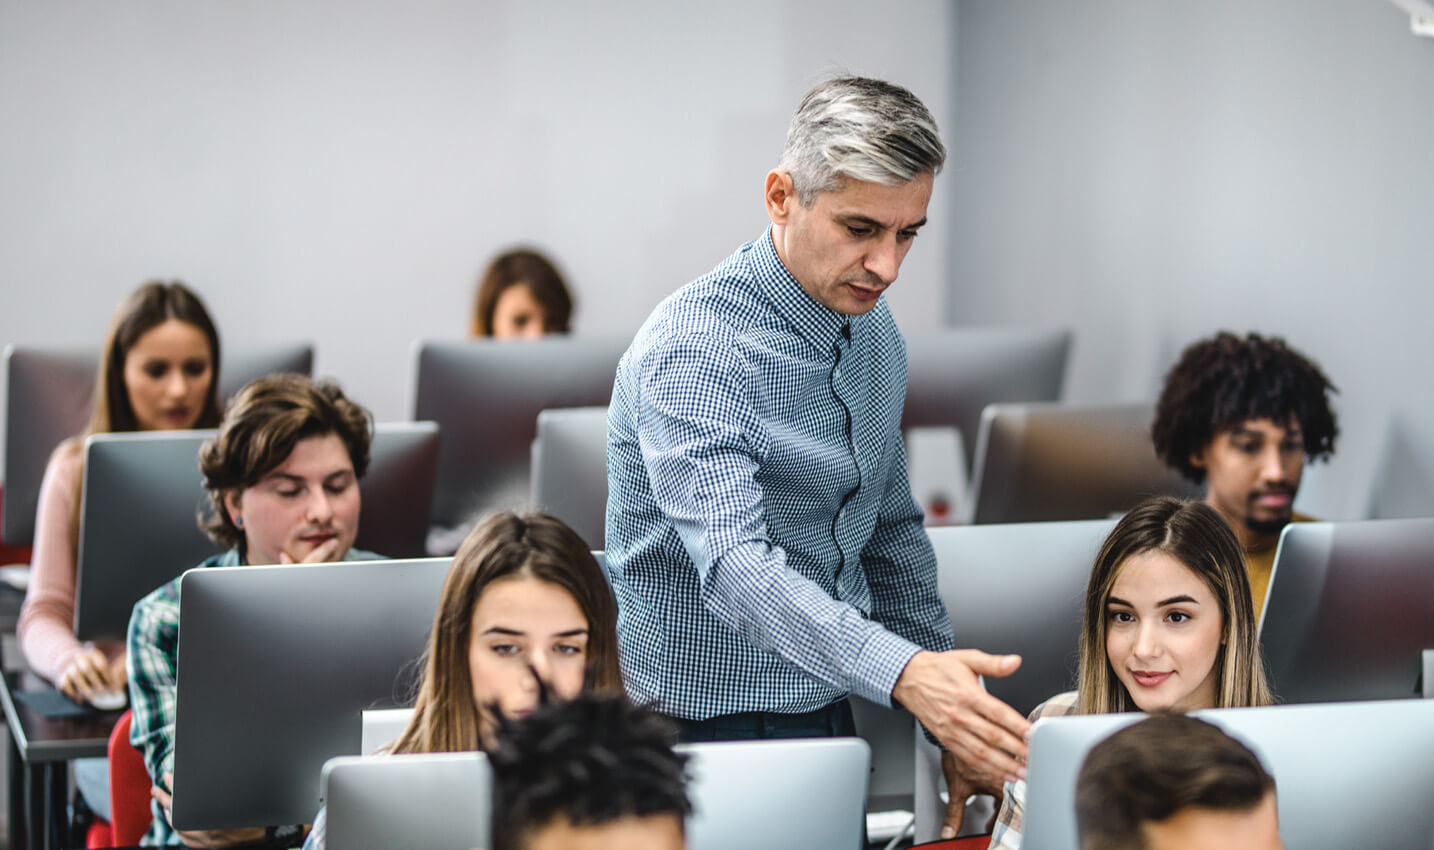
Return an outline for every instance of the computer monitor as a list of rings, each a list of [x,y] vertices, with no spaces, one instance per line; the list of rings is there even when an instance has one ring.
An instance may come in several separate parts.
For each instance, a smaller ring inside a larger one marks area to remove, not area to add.
[[[320,781],[326,813],[326,845],[341,850],[392,850],[415,847],[464,849],[490,847],[493,779],[486,755],[474,752],[378,756],[346,756],[330,759],[323,767]]]
[[[543,410],[537,416],[537,434],[532,451],[532,501],[537,508],[557,516],[570,526],[594,549],[604,546],[605,518],[608,492],[606,454],[607,407],[584,407]]]
[[[62,439],[81,433],[88,423],[99,355],[94,349],[57,349],[9,345],[4,350],[6,377],[4,471],[4,498],[0,508],[0,537],[14,545],[27,545],[32,541],[39,488],[49,456]],[[252,379],[275,372],[311,374],[314,347],[309,342],[242,346],[221,349],[220,400],[226,400]]]
[[[1019,653],[1023,663],[1012,676],[984,678],[985,688],[1024,716],[1052,695],[1075,688],[1085,591],[1098,550],[1117,522],[1113,519],[1062,522],[933,527],[928,531],[938,562],[938,590],[951,618],[956,646],[998,654]],[[934,840],[946,809],[939,799],[943,781],[934,747],[918,737],[914,802],[917,840]]]
[[[1116,519],[1065,522],[937,527],[928,530],[938,563],[938,590],[950,616],[957,646],[999,654],[1021,654],[1022,666],[1010,677],[985,679],[986,689],[1024,715],[1049,697],[1074,687],[1085,592],[1099,548],[1116,525]]]
[[[333,756],[360,754],[362,710],[410,703],[422,651],[451,559],[429,559],[196,569],[183,574],[180,594],[182,637],[179,648],[173,822],[178,829],[217,829],[311,822],[319,803],[322,765]]]
[[[1102,518],[1122,514],[1148,496],[1161,494],[1190,498],[1201,498],[1203,491],[1168,467],[1156,456],[1149,431],[1155,408],[1148,404],[1088,405],[1035,403],[990,405],[982,414],[973,467],[973,523],[1040,522]]]
[[[858,738],[773,740],[680,745],[678,749],[690,755],[688,795],[695,809],[685,824],[688,850],[789,850],[793,848],[856,848],[861,842],[869,747]],[[379,850],[415,846],[415,836],[421,836],[424,847],[472,848],[490,846],[491,772],[484,757],[473,752],[460,754],[383,756],[332,759],[322,771],[329,846],[351,850]]]
[[[1061,395],[1073,334],[1069,329],[993,328],[968,327],[916,332],[906,335],[908,374],[902,428],[954,426],[961,433],[966,465],[970,468],[977,429],[985,406],[1001,402],[1056,401]]]
[[[870,747],[859,738],[747,741],[683,745],[678,748],[691,754],[689,797],[695,810],[687,822],[688,850],[789,850],[793,848],[853,848],[862,845]]]
[[[608,405],[619,360],[629,343],[629,339],[549,337],[527,343],[486,339],[451,342],[419,341],[415,346],[414,419],[437,421],[444,432],[432,520],[442,526],[458,526],[484,510],[526,504],[530,497],[530,452],[539,411],[549,408]]]
[[[1259,633],[1271,687],[1282,702],[1297,703],[1408,698],[1434,692],[1434,682],[1423,681],[1423,653],[1434,649],[1434,518],[1340,522],[1294,523],[1286,526],[1280,538]]]
[[[1401,700],[1395,701],[1207,710],[1195,715],[1219,726],[1253,750],[1276,782],[1281,837],[1286,847],[1304,850],[1340,850],[1360,846],[1434,848],[1434,757],[1434,700]],[[1058,717],[1037,721],[1031,738],[1022,846],[1028,850],[1078,850],[1074,805],[1076,780],[1085,756],[1097,742],[1145,715],[1120,714]]]
[[[98,434],[87,439],[76,586],[75,629],[80,640],[124,639],[134,602],[219,550],[198,525],[197,516],[209,506],[197,460],[200,445],[216,433],[212,430]],[[369,470],[361,482],[362,505],[356,546],[389,556],[423,556],[439,436],[434,422],[380,424],[374,428]]]

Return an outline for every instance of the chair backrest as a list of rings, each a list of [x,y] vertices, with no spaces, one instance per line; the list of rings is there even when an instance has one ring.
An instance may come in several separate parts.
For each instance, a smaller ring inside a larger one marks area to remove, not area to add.
[[[111,831],[113,846],[120,847],[136,846],[151,824],[152,812],[150,805],[151,780],[141,754],[130,742],[132,711],[125,711],[111,733],[108,745],[110,773]]]
[[[972,523],[1061,521],[1105,518],[1123,513],[1147,496],[1162,494],[1198,499],[1201,489],[1164,465],[1155,454],[1148,428],[1155,412],[1152,404],[1080,405],[1033,403],[990,405],[982,414],[973,470]]]
[[[603,549],[608,488],[606,460],[607,407],[583,407],[543,410],[537,416],[537,435],[532,447],[532,492],[534,506],[565,521],[594,549]]]

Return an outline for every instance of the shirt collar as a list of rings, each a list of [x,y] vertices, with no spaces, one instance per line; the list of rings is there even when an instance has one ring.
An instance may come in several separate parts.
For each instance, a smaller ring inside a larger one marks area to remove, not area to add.
[[[770,223],[763,237],[758,240],[754,254],[755,267],[760,287],[778,313],[791,322],[796,331],[820,351],[830,352],[842,337],[844,327],[851,326],[848,338],[855,333],[863,316],[847,316],[824,306],[810,296],[784,265],[776,251],[773,239],[772,227]]]

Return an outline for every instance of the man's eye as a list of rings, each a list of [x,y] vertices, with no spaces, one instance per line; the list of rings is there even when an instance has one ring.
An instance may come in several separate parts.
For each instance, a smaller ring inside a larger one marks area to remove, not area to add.
[[[858,226],[848,225],[847,228],[850,234],[856,237],[861,238],[867,237],[872,233],[871,228],[862,226]]]

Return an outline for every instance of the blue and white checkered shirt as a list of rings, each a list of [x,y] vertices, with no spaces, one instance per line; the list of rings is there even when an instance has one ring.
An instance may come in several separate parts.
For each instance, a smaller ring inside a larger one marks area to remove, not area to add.
[[[821,708],[852,692],[884,705],[909,659],[921,649],[946,650],[954,645],[949,619],[937,592],[935,558],[909,487],[900,423],[906,384],[905,344],[883,298],[868,315],[847,317],[811,299],[780,262],[768,230],[709,273],[666,298],[643,325],[618,367],[608,422],[609,498],[606,521],[607,570],[619,604],[619,633],[623,671],[630,696],[678,717],[697,720],[744,711],[799,713]]]

